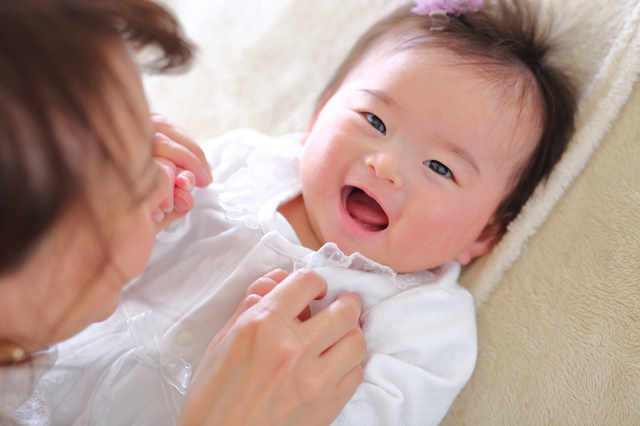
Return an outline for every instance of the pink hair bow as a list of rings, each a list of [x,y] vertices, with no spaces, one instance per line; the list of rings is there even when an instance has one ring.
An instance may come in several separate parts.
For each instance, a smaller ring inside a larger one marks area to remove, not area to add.
[[[417,15],[428,15],[433,12],[440,11],[444,11],[448,14],[456,16],[460,16],[463,13],[471,13],[479,11],[483,3],[483,0],[415,0],[416,6],[410,10]]]

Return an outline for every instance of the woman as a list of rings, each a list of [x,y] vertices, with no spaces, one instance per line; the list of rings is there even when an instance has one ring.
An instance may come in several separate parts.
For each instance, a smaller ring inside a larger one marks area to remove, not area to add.
[[[48,413],[39,378],[53,363],[56,350],[46,349],[78,332],[93,322],[104,320],[114,311],[123,285],[145,268],[158,226],[154,221],[170,186],[172,190],[175,176],[158,166],[153,155],[165,155],[180,164],[178,150],[156,139],[138,74],[129,52],[145,50],[147,67],[156,72],[179,68],[187,63],[192,55],[173,18],[162,8],[146,0],[16,0],[0,3],[0,256],[0,424],[46,421]],[[363,378],[358,364],[364,354],[364,345],[357,321],[361,310],[357,297],[346,294],[313,318],[301,322],[298,316],[313,298],[322,297],[327,285],[318,275],[306,270],[287,277],[282,271],[273,272],[252,286],[256,294],[248,296],[223,331],[214,339],[191,383],[181,413],[181,424],[257,424],[267,421],[274,424],[327,424],[337,415]],[[200,152],[189,145],[196,153],[188,162],[199,185],[209,182]],[[250,396],[250,404],[242,403],[238,395]]]

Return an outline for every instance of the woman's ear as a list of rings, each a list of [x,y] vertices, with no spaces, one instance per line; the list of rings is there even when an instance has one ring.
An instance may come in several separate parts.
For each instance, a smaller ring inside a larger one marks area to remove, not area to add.
[[[499,242],[506,231],[506,224],[502,221],[497,223],[486,226],[478,238],[473,242],[461,253],[454,259],[464,266],[472,260],[489,252]]]

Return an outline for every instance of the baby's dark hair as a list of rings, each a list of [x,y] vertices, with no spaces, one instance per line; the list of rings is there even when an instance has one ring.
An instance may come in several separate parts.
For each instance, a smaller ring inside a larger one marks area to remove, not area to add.
[[[551,63],[549,57],[555,47],[549,35],[541,30],[535,12],[522,0],[515,0],[507,3],[503,0],[496,0],[474,13],[465,13],[458,17],[448,15],[422,16],[411,13],[413,3],[402,7],[372,26],[356,43],[320,97],[319,106],[327,101],[337,90],[350,73],[372,49],[386,42],[392,53],[408,49],[436,47],[446,49],[460,57],[463,64],[478,65],[488,78],[500,83],[505,82],[509,84],[507,93],[517,92],[512,97],[523,103],[528,101],[527,91],[534,89],[538,93],[542,135],[528,162],[516,171],[510,191],[497,208],[492,223],[506,226],[518,214],[539,183],[547,178],[555,164],[559,161],[574,131],[575,114],[577,107],[577,91],[567,73]]]
[[[109,62],[107,47],[109,40],[124,40],[131,50],[150,52],[145,66],[152,71],[175,69],[187,64],[192,56],[191,46],[183,37],[176,21],[165,9],[148,0],[11,0],[0,2],[0,242],[0,275],[16,269],[23,263],[41,238],[72,202],[85,200],[84,176],[71,164],[70,155],[81,156],[90,153],[116,169],[123,179],[128,174],[127,165],[117,161],[97,129],[95,120],[89,113],[96,108],[108,119],[110,115],[107,99],[114,92],[128,100]],[[60,130],[60,120],[64,121],[65,137]]]

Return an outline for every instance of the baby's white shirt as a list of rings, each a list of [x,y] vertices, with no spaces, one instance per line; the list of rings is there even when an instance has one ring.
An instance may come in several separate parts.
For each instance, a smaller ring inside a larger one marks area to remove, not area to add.
[[[127,320],[150,309],[154,313],[166,353],[164,373],[172,375],[182,359],[195,371],[209,343],[236,309],[250,283],[275,268],[291,271],[301,267],[310,267],[326,278],[329,288],[327,297],[312,304],[312,311],[317,312],[346,290],[358,294],[363,302],[362,327],[367,344],[367,353],[363,363],[365,379],[334,424],[341,425],[421,425],[438,424],[472,373],[477,351],[475,316],[472,297],[457,281],[460,265],[452,261],[433,271],[399,274],[358,254],[346,256],[331,242],[315,252],[302,246],[293,229],[276,208],[301,194],[299,160],[302,149],[296,134],[273,138],[245,128],[202,145],[212,166],[214,184],[195,192],[195,205],[191,213],[158,235],[150,263],[143,273],[126,286],[116,312],[106,321],[93,325],[75,337],[59,345],[58,365],[45,379],[52,397],[54,424],[173,424],[169,406],[181,397],[156,368],[142,361],[130,333]]]

